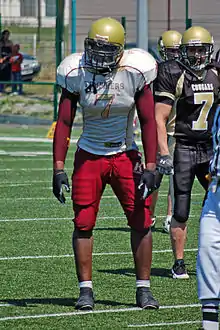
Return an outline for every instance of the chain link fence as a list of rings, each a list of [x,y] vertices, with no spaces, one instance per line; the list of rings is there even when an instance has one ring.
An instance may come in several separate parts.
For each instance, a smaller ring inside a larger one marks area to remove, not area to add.
[[[38,77],[38,80],[47,81],[45,80],[55,81],[56,53],[55,45],[56,33],[55,29],[56,25],[56,0],[6,0],[0,1],[1,23],[1,30],[8,29],[11,33],[10,37],[13,43],[20,43],[20,51],[31,55],[35,56],[41,65],[41,70]],[[69,15],[68,4],[66,0],[64,16],[64,24],[67,28]],[[66,27],[65,32],[63,47],[64,52],[66,52],[68,41],[67,29]]]
[[[1,26],[1,30],[9,29],[11,33],[11,40],[15,43],[19,43],[21,48],[21,52],[35,56],[41,65],[41,69],[38,75],[34,76],[34,80],[45,82],[45,81],[54,82],[56,78],[56,4],[56,0],[0,0]],[[84,45],[84,39],[88,31],[91,24],[94,20],[104,16],[111,16],[121,21],[123,15],[126,19],[126,38],[127,42],[134,46],[136,45],[136,5],[137,1],[131,0],[111,0],[111,2],[104,0],[76,0],[76,10],[77,14],[76,21],[76,48],[77,52],[83,51]],[[200,0],[193,0],[190,15],[193,25],[200,25],[205,27],[213,34],[215,42],[215,51],[220,48],[220,40],[219,29],[220,25],[218,11],[218,9],[220,14],[220,7],[215,0],[211,0],[206,5]],[[148,20],[150,42],[156,45],[159,35],[168,28],[167,1],[155,0],[149,0],[149,15]],[[170,19],[170,28],[175,29],[182,33],[185,29],[185,12],[184,5],[185,1],[181,0],[176,0],[172,2],[172,11]],[[65,0],[64,23],[63,57],[71,53],[71,40],[72,38],[70,29],[72,16],[69,9],[71,0]],[[50,86],[32,86],[24,85],[24,91],[28,94],[47,97],[50,102],[53,95],[53,88]]]

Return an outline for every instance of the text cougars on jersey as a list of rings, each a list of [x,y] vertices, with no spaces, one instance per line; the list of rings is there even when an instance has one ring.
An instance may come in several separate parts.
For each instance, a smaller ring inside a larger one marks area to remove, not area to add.
[[[209,91],[214,89],[213,84],[211,83],[205,83],[201,84],[192,84],[191,87],[192,85],[192,90],[195,91],[207,91],[207,90]]]
[[[105,88],[117,90],[121,90],[124,89],[124,83],[122,82],[118,83],[120,82],[110,82],[110,83],[105,81],[103,82],[95,81],[95,85],[97,89],[101,88]],[[93,84],[92,81],[85,81],[85,88],[86,88],[92,85]]]

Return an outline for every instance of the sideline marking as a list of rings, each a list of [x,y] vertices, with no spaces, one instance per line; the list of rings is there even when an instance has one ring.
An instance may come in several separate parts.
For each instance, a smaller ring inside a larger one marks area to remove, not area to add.
[[[143,313],[142,309],[138,307],[133,307],[135,308],[131,308],[111,309],[102,310],[86,311],[80,311],[61,313],[46,314],[30,315],[12,316],[8,317],[4,317],[0,318],[0,321],[16,320],[23,319],[35,319],[39,318],[56,317],[76,316],[88,314],[92,314],[111,313],[125,312],[136,311],[140,311]],[[187,305],[181,305],[161,306],[158,310],[174,309],[193,308],[197,308],[202,306],[199,304],[189,304]]]
[[[65,255],[57,255],[33,256],[20,256],[4,257],[0,257],[0,261],[16,260],[31,259],[41,259],[60,258],[65,258],[74,257],[74,255],[72,254],[67,254]],[[105,256],[124,255],[131,255],[131,252],[101,252],[99,253],[93,253],[93,256]],[[170,253],[174,252],[170,249],[167,249],[163,250],[153,250],[153,253],[157,254],[164,253]],[[190,248],[192,249],[185,249],[184,252],[195,252],[199,249],[195,248]]]
[[[13,142],[13,141],[18,142],[41,142],[52,143],[53,141],[53,139],[44,138],[26,137],[13,137],[1,136],[0,139],[0,141],[4,141]],[[78,139],[72,138],[70,141],[70,142],[75,143],[77,143]],[[135,141],[137,145],[142,145],[142,141],[138,140],[139,141]]]
[[[44,218],[18,218],[4,219],[0,219],[0,222],[16,222],[41,221],[56,221],[71,220],[71,217],[64,217],[58,218],[54,217],[48,218],[50,217],[46,217]],[[98,217],[97,220],[118,219],[122,219],[126,220],[126,217],[124,216],[104,216],[102,217]],[[166,216],[164,215],[160,216],[156,216],[156,218],[163,218]],[[191,215],[188,217],[192,218],[197,217],[197,215]],[[96,228],[98,228],[97,226]],[[127,228],[129,228],[128,226]]]
[[[181,321],[183,322],[177,322],[163,323],[159,323],[143,324],[139,324],[129,325],[127,326],[131,328],[140,327],[157,327],[175,325],[179,325],[194,324],[198,324],[203,322],[201,321]]]
[[[3,197],[2,196],[1,201],[5,200],[3,201],[20,200],[49,200],[54,199],[52,200],[56,201],[56,198],[54,196],[48,197],[44,196],[46,197]],[[110,195],[112,196],[102,196],[101,200],[104,199],[116,199],[118,198],[114,195]],[[191,194],[191,196],[202,196],[205,194],[197,193],[195,194]],[[159,197],[167,197],[167,194],[160,194],[159,192]],[[68,200],[71,200],[71,198],[70,196],[66,196],[67,201]]]

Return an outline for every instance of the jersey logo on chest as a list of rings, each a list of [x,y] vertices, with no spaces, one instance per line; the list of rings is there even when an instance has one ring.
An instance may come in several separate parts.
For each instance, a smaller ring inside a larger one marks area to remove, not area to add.
[[[104,108],[102,112],[101,113],[101,117],[104,119],[108,118],[110,113],[110,108],[113,102],[115,95],[113,94],[96,94],[96,98],[94,104],[95,106],[100,103],[100,107],[101,106]]]
[[[213,91],[214,89],[214,87],[212,83],[202,83],[200,84],[192,84],[191,87],[192,85],[192,89],[195,93],[195,91]]]

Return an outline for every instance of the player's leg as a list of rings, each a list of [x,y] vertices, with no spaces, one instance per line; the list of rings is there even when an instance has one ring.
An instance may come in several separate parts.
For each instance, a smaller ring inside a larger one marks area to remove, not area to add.
[[[156,217],[155,213],[156,205],[158,198],[159,190],[155,190],[152,194],[151,198],[152,198],[151,204],[150,206],[150,210],[152,219],[152,223],[151,228],[153,228],[155,226],[156,222]]]
[[[73,240],[72,240],[75,259],[76,270],[79,283],[80,292],[80,296],[76,304],[76,309],[92,309],[94,305],[94,300],[92,290],[92,260],[93,238],[93,229],[95,225],[98,210],[101,196],[105,186],[105,182],[102,181],[101,176],[102,175],[101,170],[104,170],[107,161],[105,158],[93,155],[80,149],[78,149],[75,154],[74,170],[72,178],[72,195],[74,214],[74,225]]]
[[[155,227],[156,221],[156,214],[155,216],[156,206],[157,202],[159,193],[159,189],[155,190],[151,195],[151,199],[150,210],[151,214],[152,222],[151,228],[153,229]],[[157,154],[157,161],[159,161],[159,154]],[[161,182],[162,180],[162,174],[161,176]]]
[[[172,216],[173,205],[172,204],[171,190],[170,186],[172,185],[173,186],[173,183],[170,182],[173,182],[173,175],[169,176],[169,188],[167,196],[167,213],[166,217],[163,222],[163,230],[165,233],[169,233],[170,231],[170,227]],[[173,191],[173,187],[172,188]]]
[[[187,279],[188,275],[185,267],[184,258],[184,248],[186,240],[187,231],[187,227],[186,222],[188,219],[190,210],[191,194],[193,183],[195,177],[196,155],[196,149],[191,146],[187,146],[177,143],[175,148],[174,157],[174,177],[173,175],[174,183],[174,211],[173,216],[171,221],[170,234],[172,247],[175,259],[175,262],[172,269],[173,278],[183,279]]]
[[[213,187],[216,183],[212,182],[203,209],[200,221],[199,242],[198,246],[197,265],[198,296],[202,305],[203,325],[203,329],[208,330],[215,330],[219,329],[218,316],[218,309],[220,301],[220,250],[220,187],[217,188],[216,192],[212,191]]]
[[[174,203],[174,198],[173,181],[173,175],[169,176],[169,186],[167,198],[167,213],[166,217],[163,222],[163,231],[167,233],[171,232],[170,231],[170,227],[172,216],[173,209]],[[171,135],[169,135],[168,138],[168,142],[169,154],[173,157],[176,141],[176,139]]]
[[[141,159],[140,154],[136,151],[131,151],[127,153],[124,153],[117,158],[115,158],[114,169],[111,178],[111,185],[123,208],[127,218],[128,224],[131,228],[131,246],[134,260],[136,276],[136,284],[137,288],[136,293],[136,297],[137,305],[142,308],[158,308],[159,306],[158,302],[154,299],[150,290],[150,277],[152,258],[152,234],[150,228],[152,222],[150,214],[150,208],[151,201],[149,197],[146,201],[141,199],[141,194],[138,187],[143,169],[141,165]]]
[[[203,206],[207,196],[209,183],[210,183],[208,178],[207,180],[207,176],[209,172],[209,168],[211,157],[212,159],[213,152],[213,148],[212,144],[202,144],[198,147],[197,154],[197,160],[196,175],[200,183],[204,189],[205,191],[205,193],[203,201]]]

